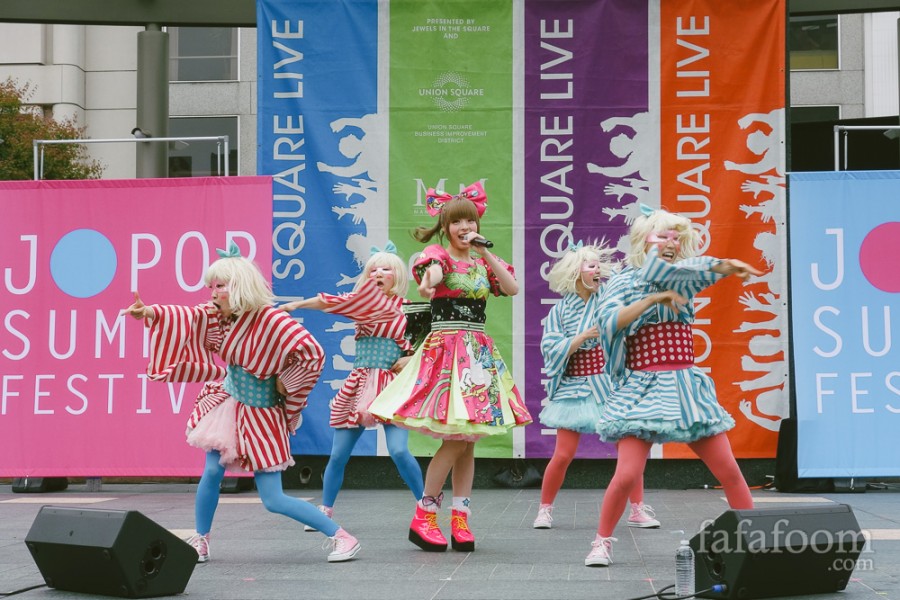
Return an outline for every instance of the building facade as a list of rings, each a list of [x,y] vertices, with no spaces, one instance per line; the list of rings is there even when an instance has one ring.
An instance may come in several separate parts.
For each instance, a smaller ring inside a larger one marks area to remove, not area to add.
[[[97,139],[130,138],[136,117],[137,53],[139,27],[20,24],[0,23],[0,80],[12,77],[32,92],[27,101],[57,119],[70,118],[86,128],[87,137]],[[795,123],[867,118],[899,115],[897,23],[900,12],[885,12],[834,16],[792,18],[788,27],[791,121]],[[256,30],[252,28],[170,28],[169,138],[229,135],[231,174],[256,174]],[[214,142],[170,143],[169,176],[203,176],[222,172]],[[89,144],[88,152],[104,166],[103,178],[134,178],[135,174],[135,143]]]

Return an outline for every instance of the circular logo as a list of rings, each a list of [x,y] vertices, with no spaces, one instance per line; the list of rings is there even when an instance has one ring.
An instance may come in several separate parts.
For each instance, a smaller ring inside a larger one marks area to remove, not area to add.
[[[52,251],[50,259],[50,269],[52,278],[61,291],[75,298],[87,298],[97,295],[108,287],[114,277],[117,265],[117,257],[113,245],[105,236],[94,230],[88,229],[79,229],[68,233],[61,238]]]
[[[875,287],[880,290],[891,293],[900,293],[900,274],[893,259],[900,251],[900,222],[888,222],[880,225],[871,230],[865,237],[860,247],[859,256],[859,263],[864,277]]]

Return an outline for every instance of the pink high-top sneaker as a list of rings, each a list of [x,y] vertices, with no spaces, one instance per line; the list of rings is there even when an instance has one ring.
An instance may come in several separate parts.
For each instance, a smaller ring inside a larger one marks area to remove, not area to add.
[[[429,512],[417,504],[415,514],[410,524],[408,539],[425,551],[434,552],[444,552],[447,547],[447,541],[437,524],[437,512]]]
[[[471,552],[475,550],[475,540],[474,535],[469,528],[467,520],[469,515],[467,512],[453,509],[451,519],[451,544],[454,551]]]

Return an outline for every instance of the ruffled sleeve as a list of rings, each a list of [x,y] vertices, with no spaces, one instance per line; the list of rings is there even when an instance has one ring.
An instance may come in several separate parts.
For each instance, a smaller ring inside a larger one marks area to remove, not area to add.
[[[341,315],[358,322],[367,322],[371,323],[391,321],[403,315],[396,302],[388,296],[370,279],[363,283],[359,289],[353,292],[336,295],[324,293],[318,294],[318,298],[327,305],[323,310],[329,313]]]
[[[321,346],[308,330],[291,318],[287,313],[271,307],[263,307],[254,321],[249,336],[247,348],[252,350],[248,364],[242,365],[248,371],[261,379],[278,375],[286,390],[285,406],[290,432],[294,432],[299,424],[301,410],[307,405],[307,397],[314,386],[324,366],[325,354]]]
[[[426,247],[414,264],[412,270],[413,275],[417,283],[421,283],[421,280],[424,273],[432,264],[439,264],[446,275],[450,270],[449,262],[450,258],[446,249],[442,246],[438,244],[433,244]]]
[[[225,369],[215,363],[213,350],[207,340],[212,326],[218,323],[211,318],[206,305],[192,307],[173,305],[151,305],[152,317],[146,321],[150,331],[150,357],[147,372],[150,379],[156,381],[181,382],[201,382],[219,379],[225,377]]]
[[[634,273],[633,269],[629,268],[612,276],[607,282],[601,299],[599,316],[600,338],[607,356],[607,371],[613,379],[618,379],[624,374],[625,364],[625,344],[626,332],[618,330],[618,314],[629,302],[630,291],[633,289]]]
[[[479,258],[478,261],[486,268],[491,293],[496,296],[505,296],[506,294],[501,290],[499,282],[495,273],[483,258]],[[511,275],[515,278],[515,271],[513,267],[495,255],[495,259],[500,263],[501,267],[507,271]]]
[[[559,384],[568,363],[568,351],[571,344],[571,338],[565,334],[562,316],[565,306],[565,298],[551,308],[544,322],[543,333],[541,341],[541,351],[544,362],[545,371],[548,378],[546,386],[548,397],[552,399],[554,393]]]

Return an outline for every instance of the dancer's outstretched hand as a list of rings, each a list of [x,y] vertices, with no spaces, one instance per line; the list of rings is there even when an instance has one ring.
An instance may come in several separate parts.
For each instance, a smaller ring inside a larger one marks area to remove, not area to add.
[[[726,276],[733,275],[745,281],[751,276],[758,276],[763,275],[763,272],[742,261],[735,259],[724,259],[714,270]]]
[[[130,306],[122,310],[122,314],[130,314],[133,318],[141,320],[152,316],[152,312],[142,301],[137,291],[133,291],[134,303]]]

